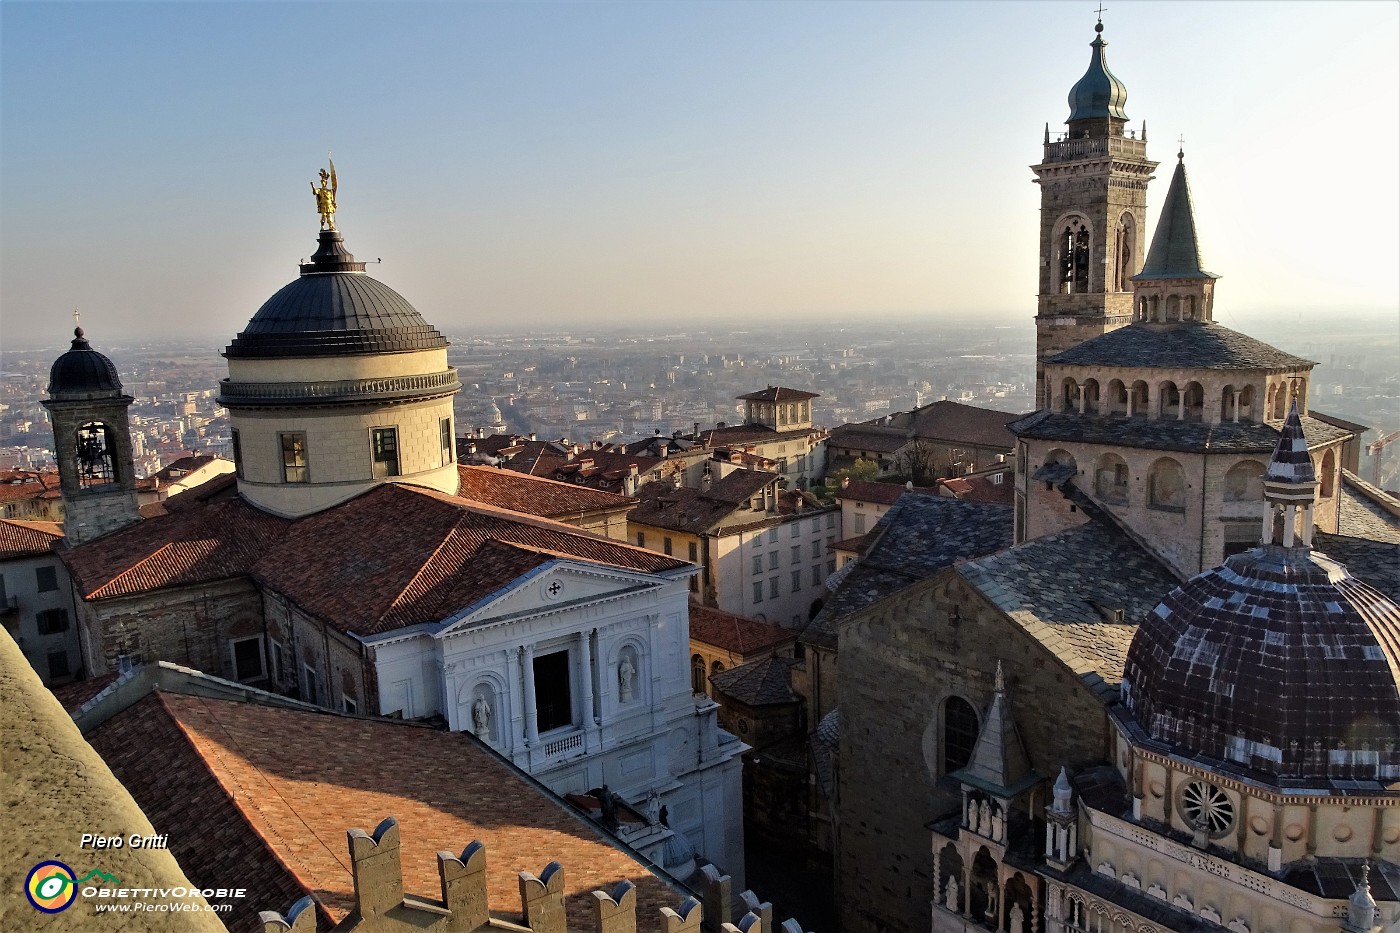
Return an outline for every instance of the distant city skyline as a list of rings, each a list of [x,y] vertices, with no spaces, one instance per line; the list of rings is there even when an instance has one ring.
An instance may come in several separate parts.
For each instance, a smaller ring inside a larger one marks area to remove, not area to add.
[[[1028,319],[1034,314],[1038,193],[1030,182],[1045,126],[1062,131],[1068,90],[1089,63],[1091,3],[207,4],[5,2],[0,8],[0,341],[7,347],[61,342],[77,306],[95,341],[235,334],[314,248],[317,215],[307,186],[333,149],[341,185],[337,223],[372,275],[398,290],[444,332],[637,327],[695,329],[715,320],[839,320],[848,327],[875,316]],[[1381,315],[1397,309],[1400,199],[1400,6],[1393,3],[1120,3],[1104,12],[1109,65],[1127,87],[1132,129],[1147,123],[1150,156],[1162,163],[1148,198],[1153,226],[1182,134],[1207,267],[1223,275],[1216,317],[1223,322]]]

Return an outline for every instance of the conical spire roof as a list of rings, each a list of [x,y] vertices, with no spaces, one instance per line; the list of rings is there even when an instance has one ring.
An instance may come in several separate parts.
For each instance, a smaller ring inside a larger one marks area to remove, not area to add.
[[[1001,666],[998,661],[994,695],[968,765],[952,775],[958,780],[1003,798],[1013,797],[1036,782],[1039,778],[1032,769],[1012,715]]]
[[[1216,279],[1221,277],[1202,268],[1192,202],[1184,165],[1184,154],[1179,151],[1177,167],[1174,172],[1144,266],[1140,273],[1132,277],[1133,281],[1148,279]]]
[[[1090,64],[1085,74],[1071,89],[1068,100],[1071,111],[1066,123],[1089,119],[1128,119],[1124,107],[1127,95],[1126,86],[1108,69],[1105,50],[1107,43],[1102,37],[1103,25],[1099,22],[1095,28],[1097,34],[1091,45],[1092,51]]]
[[[1317,481],[1314,466],[1307,447],[1295,398],[1291,403],[1289,412],[1281,431],[1278,443],[1265,472],[1265,482],[1284,483],[1292,485],[1314,485]]]

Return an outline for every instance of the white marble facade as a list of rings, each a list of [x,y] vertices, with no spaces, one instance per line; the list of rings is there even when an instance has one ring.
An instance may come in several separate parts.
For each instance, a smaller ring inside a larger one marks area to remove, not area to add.
[[[688,578],[693,569],[653,575],[559,557],[444,619],[366,638],[377,676],[381,714],[402,710],[409,718],[441,714],[453,730],[472,732],[557,793],[581,793],[605,785],[645,814],[652,791],[667,810],[669,826],[740,883],[743,876],[741,753],[748,747],[718,727],[714,702],[691,693],[688,660]],[[663,866],[669,833],[657,826],[625,838]]]

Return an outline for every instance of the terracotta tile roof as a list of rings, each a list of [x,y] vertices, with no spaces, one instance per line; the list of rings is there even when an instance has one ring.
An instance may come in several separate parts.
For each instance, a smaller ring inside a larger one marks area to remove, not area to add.
[[[723,524],[743,509],[753,520],[771,518],[767,512],[748,510],[748,502],[766,487],[781,479],[777,474],[739,469],[714,482],[708,490],[685,487],[677,488],[667,481],[654,481],[643,486],[638,491],[639,503],[629,517],[629,522],[691,533],[706,531]]]
[[[0,558],[10,558],[47,553],[63,538],[62,526],[56,523],[40,521],[0,520]]]
[[[108,673],[81,681],[77,681],[64,685],[50,688],[52,692],[66,710],[71,714],[117,679],[117,673]]]
[[[769,443],[804,437],[823,431],[818,428],[807,428],[776,430],[763,424],[744,424],[711,429],[702,431],[697,439],[703,445],[708,448],[720,447],[748,443]]]
[[[690,626],[690,639],[742,656],[771,649],[795,640],[797,632],[773,623],[760,621],[708,607],[692,605],[689,612]]]
[[[563,864],[569,929],[591,929],[591,892],[626,878],[638,886],[638,928],[660,930],[660,907],[675,907],[683,896],[554,797],[470,737],[395,721],[299,711],[166,692],[149,695],[95,730],[90,738],[160,831],[170,833],[171,848],[191,879],[202,886],[246,886],[250,896],[235,903],[236,916],[222,915],[232,929],[262,929],[252,924],[258,910],[285,910],[306,889],[323,909],[321,929],[346,917],[354,903],[346,840],[348,828],[371,830],[387,815],[397,818],[401,832],[405,892],[434,899],[439,896],[436,851],[460,852],[474,838],[487,846],[489,908],[508,917],[519,918],[518,872],[540,872],[550,859]]]
[[[995,470],[946,479],[938,481],[938,486],[949,491],[953,498],[1010,505],[1014,503],[1014,474],[1009,465]],[[1000,477],[1000,481],[994,481],[992,477]]]
[[[58,472],[22,471],[6,471],[0,474],[0,502],[34,498],[51,497],[59,495],[60,482]]]
[[[740,400],[780,402],[800,401],[820,397],[819,393],[814,393],[785,387],[769,386],[765,389],[735,397]]]
[[[134,524],[96,540],[61,552],[80,595],[89,600],[134,594],[160,588],[210,582],[248,574],[256,561],[284,539],[291,522],[260,511],[237,499],[206,501],[201,495],[213,482],[165,501],[167,513]]]
[[[892,415],[889,420],[890,427],[910,431],[917,437],[957,444],[997,448],[1014,449],[1016,440],[1006,426],[1024,415],[968,405],[944,399],[913,410]]]
[[[902,483],[889,483],[871,482],[852,479],[848,482],[844,482],[836,494],[838,498],[856,501],[870,502],[875,504],[892,505],[907,491],[923,494],[935,494],[936,490],[930,487],[915,487],[911,489]]]
[[[688,563],[563,525],[421,488],[386,484],[348,502],[294,522],[252,568],[254,578],[340,630],[360,634],[380,633],[411,624],[434,621],[498,589],[552,557],[567,557],[651,574],[688,567]]]
[[[464,498],[530,515],[548,518],[563,519],[585,512],[628,509],[635,503],[631,498],[595,489],[493,467],[458,465],[460,480],[459,495]]]

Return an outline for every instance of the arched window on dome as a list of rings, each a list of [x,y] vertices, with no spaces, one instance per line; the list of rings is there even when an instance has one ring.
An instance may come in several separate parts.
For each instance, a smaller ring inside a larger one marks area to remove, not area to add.
[[[1093,378],[1085,380],[1081,388],[1083,409],[1086,414],[1099,414],[1101,405],[1099,382]]]
[[[1105,409],[1106,413],[1112,416],[1123,416],[1127,414],[1128,392],[1122,380],[1114,379],[1109,382],[1106,396]]]
[[[1129,414],[1133,416],[1145,417],[1149,416],[1149,386],[1144,380],[1136,380],[1131,387]]]
[[[1059,285],[1058,291],[1062,294],[1081,294],[1089,291],[1090,235],[1086,221],[1081,217],[1072,217],[1067,220],[1058,237]]]
[[[1275,420],[1282,420],[1286,417],[1288,390],[1285,384],[1281,383],[1276,383],[1269,388],[1272,395],[1272,418]]]
[[[1336,475],[1337,471],[1335,450],[1328,449],[1323,456],[1318,477],[1320,484],[1320,497],[1325,498],[1331,498],[1335,493]]]
[[[1079,388],[1077,382],[1072,378],[1064,378],[1061,384],[1061,410],[1066,413],[1073,413],[1078,411],[1079,395]]]
[[[1179,419],[1181,415],[1181,396],[1177,386],[1173,381],[1164,381],[1159,385],[1158,396],[1158,406],[1157,417],[1164,419]]]
[[[99,421],[87,421],[79,427],[76,434],[76,454],[78,479],[82,489],[91,489],[112,483],[116,478],[114,448],[114,435],[109,425]]]
[[[1238,421],[1247,423],[1256,420],[1258,416],[1256,410],[1256,399],[1257,393],[1254,385],[1245,385],[1239,389],[1237,406],[1238,412]]]
[[[942,773],[946,774],[965,767],[970,761],[980,729],[976,712],[969,702],[958,696],[951,696],[945,699],[942,716]]]
[[[1114,504],[1126,504],[1128,500],[1129,480],[1129,467],[1122,457],[1112,453],[1104,453],[1095,465],[1095,491],[1098,498],[1103,501]]]
[[[1185,511],[1186,489],[1184,470],[1177,461],[1168,456],[1155,461],[1150,470],[1148,480],[1148,506],[1157,510],[1181,513]]]
[[[1225,502],[1230,503],[1246,502],[1251,503],[1263,502],[1263,479],[1266,468],[1262,462],[1255,460],[1245,460],[1232,466],[1226,474],[1223,496]]]
[[[1204,396],[1203,389],[1200,383],[1192,381],[1183,388],[1181,401],[1182,409],[1183,420],[1199,422],[1203,420]]]

